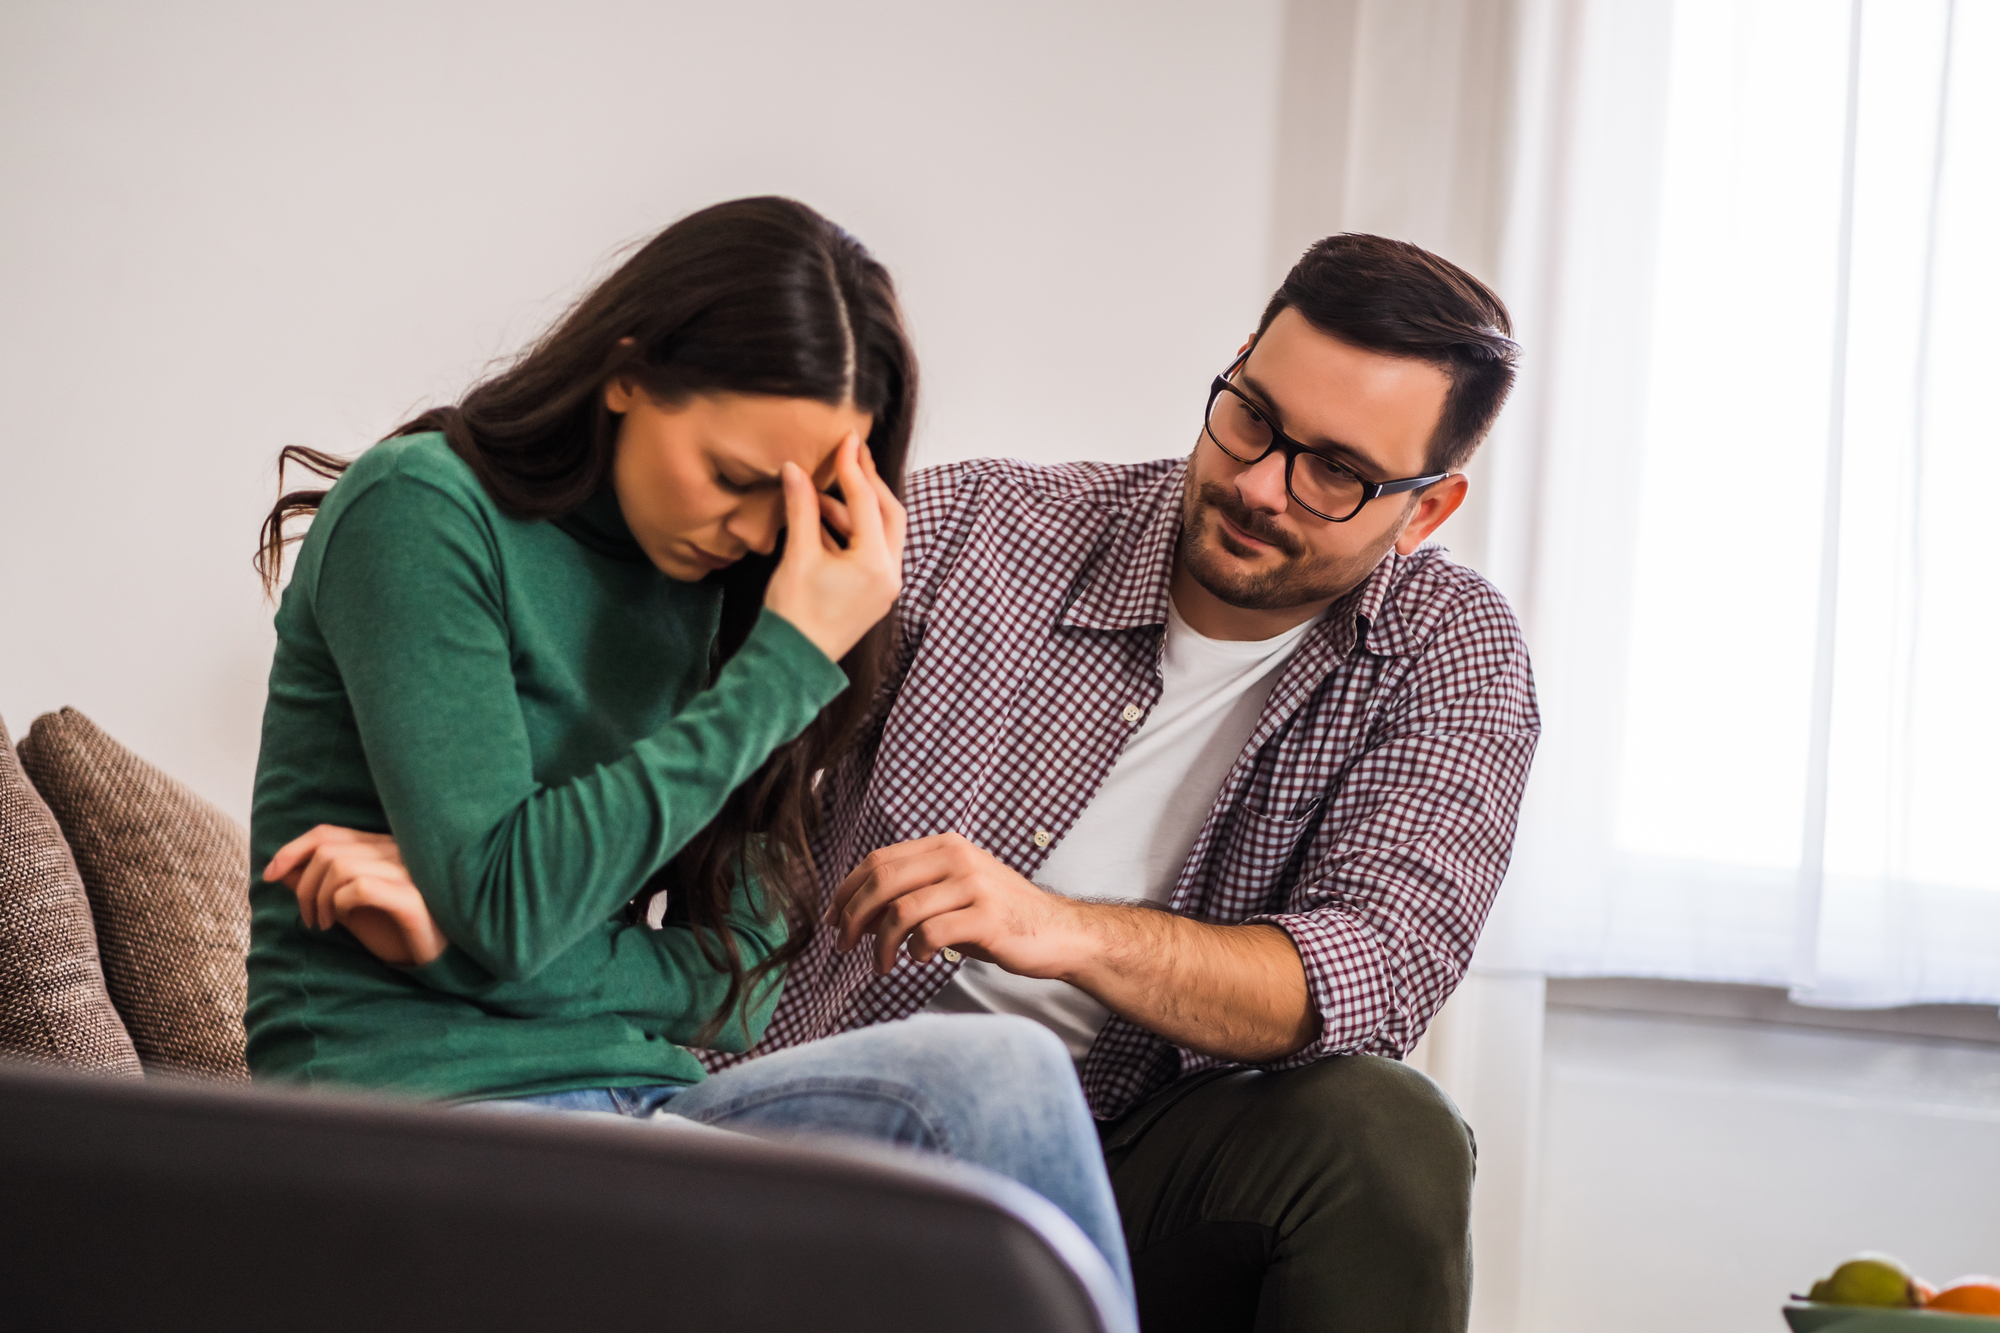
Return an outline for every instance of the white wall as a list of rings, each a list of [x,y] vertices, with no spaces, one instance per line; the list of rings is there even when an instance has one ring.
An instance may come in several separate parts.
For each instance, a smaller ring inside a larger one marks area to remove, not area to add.
[[[338,5],[11,2],[0,11],[0,713],[18,734],[38,712],[71,703],[231,812],[246,814],[271,636],[248,561],[282,444],[356,452],[423,403],[448,400],[557,312],[620,246],[703,204],[751,192],[800,196],[861,235],[900,279],[927,378],[918,457],[1151,458],[1187,449],[1206,382],[1249,329],[1268,290],[1280,0],[939,5],[906,0],[740,4],[355,0]]]
[[[1781,1328],[1782,1303],[1858,1250],[1887,1250],[1936,1283],[2000,1266],[2000,1220],[1990,1196],[2000,1172],[2000,1045],[1813,1031],[1767,1024],[1613,1013],[1551,1005],[1547,1032],[1534,1249],[1526,1316],[1518,1326],[1538,1332],[1755,1333]]]

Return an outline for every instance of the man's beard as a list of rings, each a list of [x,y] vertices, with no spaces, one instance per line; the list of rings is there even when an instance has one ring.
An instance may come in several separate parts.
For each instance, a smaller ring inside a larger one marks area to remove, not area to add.
[[[1232,489],[1214,482],[1196,484],[1191,476],[1184,497],[1178,557],[1199,585],[1226,604],[1249,610],[1274,611],[1333,600],[1353,589],[1371,573],[1400,532],[1400,523],[1371,550],[1352,557],[1313,555],[1295,534],[1280,529],[1266,517],[1246,508]],[[1209,509],[1219,513],[1239,529],[1274,546],[1286,558],[1278,567],[1248,575],[1228,568],[1229,552],[1220,548],[1221,538],[1205,514]]]

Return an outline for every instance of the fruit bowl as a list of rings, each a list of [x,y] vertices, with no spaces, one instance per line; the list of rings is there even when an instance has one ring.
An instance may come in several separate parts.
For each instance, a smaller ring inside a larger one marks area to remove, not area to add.
[[[1991,1333],[2000,1333],[2000,1317],[1918,1309],[1900,1309],[1807,1302],[1796,1302],[1785,1305],[1783,1313],[1793,1333],[1891,1333],[1949,1333],[1953,1325],[1967,1333],[1979,1328]]]

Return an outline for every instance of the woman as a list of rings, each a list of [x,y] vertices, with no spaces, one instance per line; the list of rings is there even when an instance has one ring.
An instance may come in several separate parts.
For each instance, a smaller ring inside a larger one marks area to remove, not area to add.
[[[851,737],[879,682],[899,575],[905,516],[897,498],[910,438],[917,372],[888,275],[854,239],[795,201],[753,198],[694,213],[650,240],[512,367],[474,388],[458,406],[426,413],[353,462],[290,449],[336,485],[285,496],[266,522],[259,566],[275,582],[288,517],[315,512],[281,605],[252,821],[253,853],[267,878],[253,885],[248,1058],[259,1077],[404,1090],[433,1098],[663,1115],[746,1132],[842,1132],[940,1149],[1019,1179],[1068,1211],[1130,1287],[1123,1245],[1094,1130],[1060,1042],[1017,1020],[926,1020],[852,1033],[736,1066],[707,1080],[689,1045],[739,1052],[755,1043],[775,1004],[782,968],[808,944],[819,913],[808,851],[813,777]],[[665,921],[644,919],[665,891]]]

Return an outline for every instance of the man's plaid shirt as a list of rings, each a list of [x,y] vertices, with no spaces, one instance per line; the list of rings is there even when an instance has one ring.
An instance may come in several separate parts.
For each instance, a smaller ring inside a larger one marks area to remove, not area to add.
[[[1429,547],[1407,557],[1392,553],[1361,586],[1337,603],[1294,652],[1197,838],[1168,906],[1212,923],[1268,922],[1288,931],[1302,958],[1323,1031],[1316,1042],[1269,1068],[1300,1066],[1337,1052],[1406,1053],[1462,976],[1505,868],[1539,723],[1527,653],[1511,610],[1490,583]],[[827,895],[869,851],[954,829],[1030,879],[1082,813],[1155,700],[1186,465],[1175,460],[1129,466],[982,461],[924,470],[911,478],[898,653],[863,744],[822,777],[826,819],[813,848]],[[956,964],[902,960],[888,977],[874,977],[867,948],[840,956],[825,931],[796,965],[758,1053],[919,1012],[947,981]],[[1080,1070],[1094,1114],[1109,1119],[1178,1076],[1223,1062],[1175,1046],[1114,1015]]]

